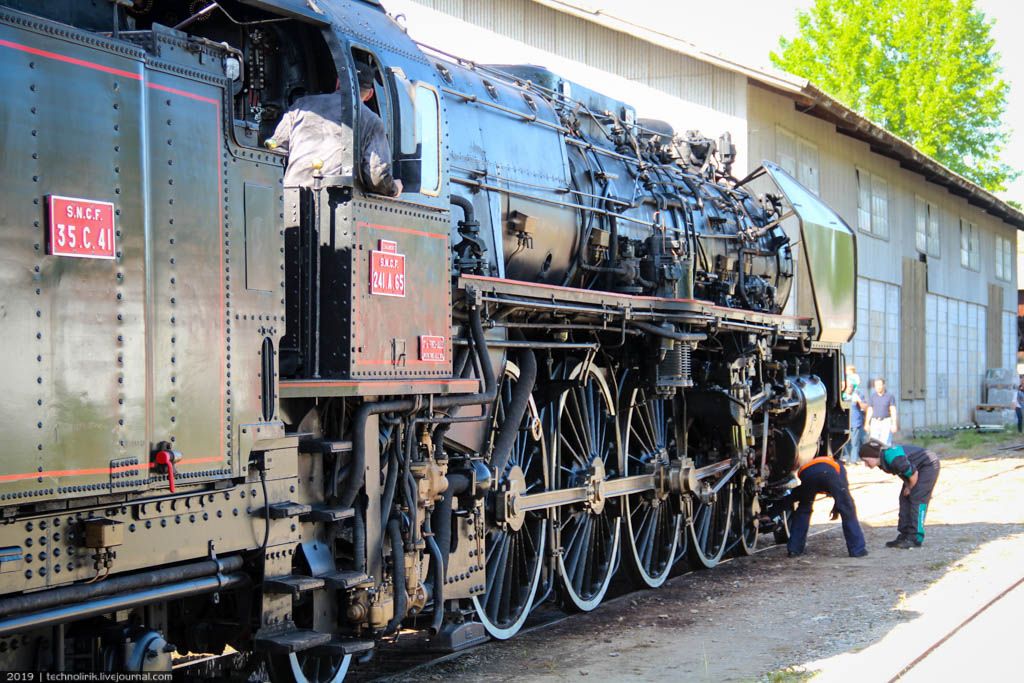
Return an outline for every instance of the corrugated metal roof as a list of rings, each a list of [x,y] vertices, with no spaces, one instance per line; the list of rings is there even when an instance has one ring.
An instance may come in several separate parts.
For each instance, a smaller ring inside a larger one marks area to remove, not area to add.
[[[530,0],[538,4],[635,37],[658,46],[742,75],[754,84],[790,98],[800,106],[800,111],[835,124],[838,131],[869,144],[874,152],[897,160],[904,168],[920,174],[930,181],[944,186],[952,193],[963,197],[971,204],[979,207],[1020,229],[1024,229],[1024,214],[986,190],[915,148],[912,144],[890,132],[833,98],[806,79],[775,69],[752,67],[704,50],[675,36],[615,15],[586,0]]]

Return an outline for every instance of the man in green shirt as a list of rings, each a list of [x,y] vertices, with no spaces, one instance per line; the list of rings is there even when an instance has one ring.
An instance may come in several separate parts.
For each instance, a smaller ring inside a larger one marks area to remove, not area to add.
[[[932,452],[920,447],[911,445],[895,445],[888,447],[877,439],[871,439],[861,447],[860,456],[867,468],[879,468],[902,479],[904,483],[899,502],[898,537],[885,546],[906,549],[920,547],[925,539],[924,524],[928,505],[939,474],[940,466],[938,457]]]

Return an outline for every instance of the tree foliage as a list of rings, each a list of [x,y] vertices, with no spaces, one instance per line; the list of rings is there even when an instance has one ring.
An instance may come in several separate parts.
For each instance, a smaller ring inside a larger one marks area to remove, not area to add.
[[[999,57],[990,34],[991,22],[974,5],[974,0],[816,0],[809,11],[798,13],[799,34],[793,39],[780,38],[780,50],[770,55],[776,66],[807,79],[842,102],[906,140],[955,171],[991,191],[1000,191],[1019,174],[999,160],[1009,133],[1001,123],[1009,87],[1000,77]]]

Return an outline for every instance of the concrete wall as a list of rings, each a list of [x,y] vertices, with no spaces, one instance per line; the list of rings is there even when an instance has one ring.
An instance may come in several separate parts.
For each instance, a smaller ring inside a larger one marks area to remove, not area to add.
[[[751,84],[747,94],[750,158],[779,160],[788,132],[812,142],[818,149],[820,195],[856,230],[858,225],[858,168],[886,179],[888,187],[888,236],[884,238],[858,230],[858,332],[846,351],[848,361],[856,365],[863,381],[883,375],[899,400],[900,396],[901,288],[903,258],[918,258],[915,230],[917,198],[929,203],[938,213],[938,250],[929,257],[925,314],[926,400],[900,401],[903,430],[964,423],[972,419],[974,406],[981,401],[981,382],[988,363],[986,344],[986,313],[989,283],[1002,287],[1001,357],[992,364],[1013,368],[1016,364],[1016,272],[1009,281],[996,279],[996,237],[1010,240],[1016,254],[1016,229],[917,174],[900,167],[898,162],[872,152],[867,144],[838,133],[831,124],[798,111],[791,100]],[[976,224],[979,237],[978,270],[961,266],[960,220]]]

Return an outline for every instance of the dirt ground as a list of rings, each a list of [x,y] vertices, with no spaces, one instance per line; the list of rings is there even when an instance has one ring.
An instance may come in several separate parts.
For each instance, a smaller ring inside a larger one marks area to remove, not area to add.
[[[804,557],[787,559],[784,546],[772,546],[765,537],[759,554],[674,578],[659,590],[633,594],[585,614],[505,642],[487,644],[453,661],[417,673],[416,680],[473,681],[648,681],[652,680],[719,681],[860,680],[887,680],[1024,572],[1024,451],[996,449],[1022,440],[1008,434],[1002,438],[932,443],[928,446],[943,456],[941,475],[928,513],[926,543],[922,549],[896,550],[883,547],[894,535],[900,482],[878,470],[850,467],[851,485],[870,550],[868,558],[849,559],[837,522],[828,522],[829,501],[818,502],[811,534]]]

